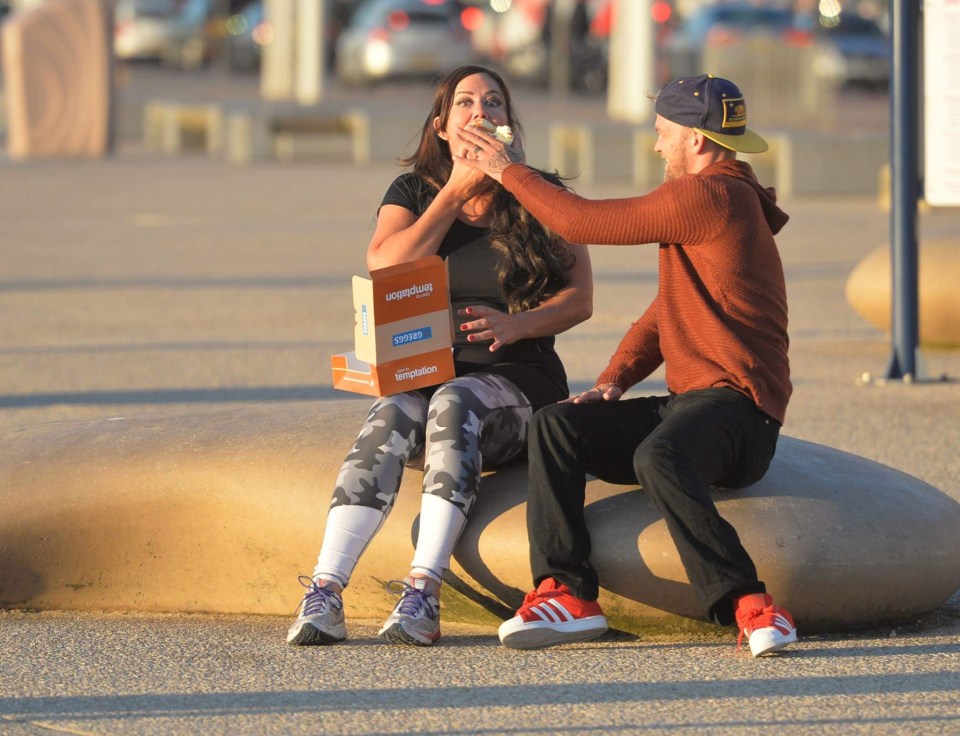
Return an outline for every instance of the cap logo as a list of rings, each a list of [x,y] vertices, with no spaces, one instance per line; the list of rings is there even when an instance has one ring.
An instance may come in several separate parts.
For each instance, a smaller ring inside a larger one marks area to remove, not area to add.
[[[723,116],[722,129],[746,127],[746,106],[743,97],[737,98],[723,99]]]

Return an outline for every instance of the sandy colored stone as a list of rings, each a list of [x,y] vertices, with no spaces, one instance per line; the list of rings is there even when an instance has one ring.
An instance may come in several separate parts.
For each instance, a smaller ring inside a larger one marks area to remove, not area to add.
[[[370,402],[362,399],[288,404],[37,425],[5,434],[0,459],[0,540],[0,603],[9,608],[116,610],[292,614],[302,594],[296,576],[310,573],[319,548],[332,485]],[[960,504],[931,486],[889,467],[819,445],[784,436],[770,472],[760,483],[741,491],[717,491],[720,512],[737,527],[769,589],[808,630],[903,620],[938,607],[960,587]],[[651,625],[681,625],[702,615],[659,514],[641,491],[593,480],[588,485],[587,516],[603,587],[601,602],[615,627],[637,631]],[[510,613],[530,586],[525,518],[526,465],[485,475],[471,522],[459,544],[444,597],[445,618],[488,623]],[[345,598],[348,616],[379,618],[391,609],[394,599],[383,589],[386,581],[404,576],[413,554],[420,490],[420,472],[407,472],[395,509],[361,561]]]
[[[921,345],[943,347],[960,347],[960,240],[933,240],[921,242],[919,249],[918,305],[919,315],[919,337]],[[891,298],[892,284],[890,246],[883,246],[873,250],[861,260],[850,274],[846,284],[846,299],[859,315],[876,327],[888,333],[891,328]]]

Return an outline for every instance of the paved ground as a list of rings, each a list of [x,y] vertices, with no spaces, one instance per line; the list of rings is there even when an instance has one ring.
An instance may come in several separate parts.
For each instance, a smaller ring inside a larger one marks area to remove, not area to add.
[[[758,661],[737,652],[730,631],[709,639],[679,634],[668,640],[611,636],[596,644],[536,653],[503,651],[487,629],[447,627],[445,640],[432,650],[399,650],[379,643],[375,622],[352,622],[350,643],[329,649],[294,650],[283,645],[286,619],[212,616],[0,612],[0,734],[296,733],[386,733],[589,734],[652,732],[689,733],[960,733],[960,598],[956,597],[923,619],[877,630],[806,638],[785,656]],[[329,355],[348,347],[352,338],[349,275],[360,272],[376,206],[395,170],[389,167],[358,168],[321,162],[239,169],[200,157],[163,159],[125,145],[112,160],[101,162],[38,162],[0,168],[0,434],[41,423],[239,404],[341,397],[330,389]],[[784,204],[793,219],[779,239],[789,282],[794,395],[784,433],[862,455],[913,474],[960,500],[960,352],[923,351],[928,375],[954,379],[916,384],[858,385],[862,373],[882,374],[890,353],[888,338],[856,316],[844,299],[844,280],[863,255],[888,241],[888,218],[871,199],[802,199]],[[655,287],[655,248],[592,248],[597,287],[595,317],[559,341],[574,389],[588,385]],[[960,213],[938,210],[921,216],[921,237],[960,237]],[[622,196],[626,187],[577,187],[587,196]],[[638,389],[663,390],[659,373]]]

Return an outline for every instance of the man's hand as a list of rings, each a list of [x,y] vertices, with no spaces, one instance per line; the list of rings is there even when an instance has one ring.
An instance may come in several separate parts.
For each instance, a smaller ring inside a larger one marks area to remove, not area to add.
[[[576,396],[566,399],[565,402],[578,404],[585,403],[590,403],[600,401],[616,401],[622,396],[623,390],[618,386],[611,383],[598,385],[587,391],[583,392]]]
[[[498,140],[491,134],[472,128],[461,128],[457,132],[458,142],[468,151],[464,157],[452,155],[455,162],[464,164],[480,171],[499,182],[503,171],[512,163],[524,163],[525,156],[516,139],[512,144],[508,145]],[[451,146],[452,151],[460,146]]]

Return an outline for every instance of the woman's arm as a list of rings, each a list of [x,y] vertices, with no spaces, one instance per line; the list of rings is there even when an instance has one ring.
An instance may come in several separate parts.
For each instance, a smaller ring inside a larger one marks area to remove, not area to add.
[[[370,271],[436,254],[443,239],[466,202],[488,185],[482,173],[456,163],[450,178],[420,217],[400,205],[385,205],[380,208],[375,231],[367,250],[367,266]]]
[[[588,319],[592,314],[593,278],[588,249],[582,245],[567,245],[576,260],[568,272],[568,281],[565,287],[531,310],[508,314],[483,306],[472,306],[458,312],[466,320],[461,325],[461,329],[470,333],[468,341],[493,341],[488,349],[492,351],[522,339],[556,335]]]

